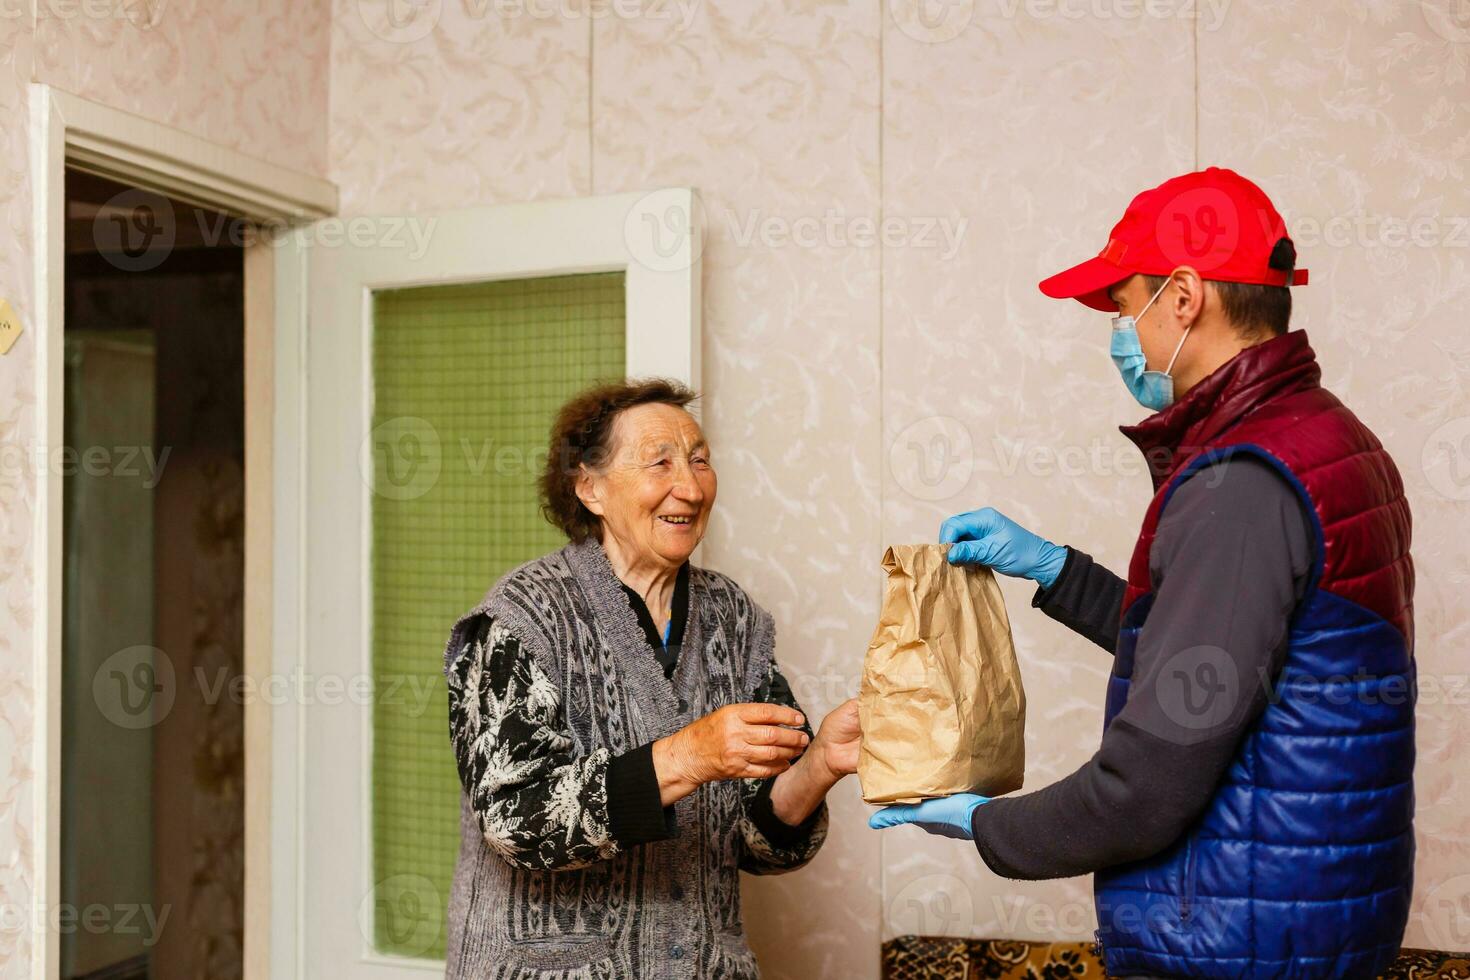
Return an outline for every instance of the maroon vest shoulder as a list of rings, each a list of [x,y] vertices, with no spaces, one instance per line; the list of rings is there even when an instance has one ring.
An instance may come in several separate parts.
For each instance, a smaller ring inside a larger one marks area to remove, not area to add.
[[[1413,565],[1410,556],[1411,518],[1398,469],[1373,433],[1329,391],[1314,385],[1263,402],[1218,436],[1183,457],[1150,502],[1130,564],[1124,608],[1151,589],[1148,558],[1158,521],[1172,491],[1199,467],[1241,452],[1250,452],[1274,462],[1305,496],[1314,515],[1318,542],[1316,586],[1369,609],[1402,631],[1412,650]]]

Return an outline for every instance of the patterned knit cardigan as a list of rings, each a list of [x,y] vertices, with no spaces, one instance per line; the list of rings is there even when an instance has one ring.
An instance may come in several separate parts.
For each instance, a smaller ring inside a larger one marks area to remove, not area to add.
[[[762,874],[791,870],[812,858],[826,834],[825,805],[808,836],[780,847],[761,834],[748,815],[759,780],[709,782],[674,805],[674,831],[669,839],[623,848],[609,834],[605,776],[610,758],[661,737],[724,705],[753,700],[774,670],[772,618],[728,577],[692,567],[685,639],[672,683],[665,677],[599,543],[573,545],[510,572],[453,629],[445,654],[453,722],[480,732],[462,756],[461,847],[448,906],[447,978],[514,980],[633,977],[686,978],[756,978],[759,973],[743,934],[738,871]],[[500,687],[483,683],[482,672],[497,670],[508,655],[515,660]]]

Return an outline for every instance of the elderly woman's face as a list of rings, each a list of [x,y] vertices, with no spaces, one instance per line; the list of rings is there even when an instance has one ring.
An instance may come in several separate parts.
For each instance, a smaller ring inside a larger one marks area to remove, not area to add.
[[[577,491],[586,506],[601,518],[604,542],[611,535],[628,558],[682,565],[702,539],[717,491],[717,479],[702,431],[689,412],[667,404],[647,404],[623,411],[614,422],[610,457],[602,467],[585,472]]]

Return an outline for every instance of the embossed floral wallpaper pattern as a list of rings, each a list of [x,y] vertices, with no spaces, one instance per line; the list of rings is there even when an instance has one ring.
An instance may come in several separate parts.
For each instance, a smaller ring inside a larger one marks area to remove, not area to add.
[[[11,301],[27,331],[0,363],[0,573],[0,859],[0,978],[30,976],[32,946],[46,920],[32,905],[36,869],[32,810],[34,674],[32,670],[35,466],[37,462],[34,306],[28,83],[40,82],[189,131],[244,152],[318,175],[326,173],[330,9],[324,4],[284,0],[242,3],[207,0],[110,0],[85,4],[40,0],[36,3],[10,3],[0,9],[0,216],[0,294]]]
[[[33,869],[32,828],[32,736],[34,687],[31,668],[33,482],[21,460],[34,441],[35,400],[33,338],[23,334],[7,356],[0,357],[0,443],[7,455],[0,473],[0,642],[0,907],[11,910],[30,909]],[[29,323],[32,308],[31,209],[27,131],[26,85],[32,74],[33,44],[29,26],[20,19],[0,19],[0,129],[5,135],[0,147],[0,289],[24,323]],[[0,977],[21,977],[29,974],[29,930],[12,926],[0,933]]]
[[[37,78],[333,179],[345,213],[409,214],[469,205],[691,184],[701,189],[708,229],[704,255],[706,417],[725,487],[705,560],[735,575],[778,615],[780,656],[814,715],[853,691],[879,599],[878,558],[884,543],[930,539],[947,514],[987,503],[1121,568],[1147,497],[1147,478],[1115,426],[1140,417],[1106,360],[1106,318],[1040,297],[1037,279],[1096,250],[1133,192],[1197,165],[1229,165],[1260,181],[1286,213],[1314,282],[1297,294],[1296,326],[1310,330],[1328,381],[1378,431],[1402,466],[1415,514],[1421,682],[1418,894],[1410,943],[1470,948],[1470,791],[1454,750],[1466,740],[1467,502],[1470,498],[1470,339],[1463,327],[1469,292],[1470,29],[1448,0],[1074,2],[1030,0],[750,0],[604,4],[590,19],[581,4],[423,0],[430,19],[384,23],[375,0],[265,5],[168,4],[156,26],[2,19],[0,208],[10,240],[0,246],[0,285],[26,317],[31,297],[24,83]],[[831,843],[804,873],[749,883],[746,918],[769,977],[877,976],[877,943],[900,932],[1086,938],[1093,928],[1087,880],[1017,884],[990,876],[970,847],[910,832],[872,834],[852,783],[838,791]],[[30,482],[8,470],[0,478],[4,595],[0,633],[0,902],[24,902],[30,883]],[[1005,583],[1030,700],[1028,789],[1067,774],[1096,747],[1106,658],[1029,609],[1029,589]],[[27,445],[34,413],[31,337],[0,361],[5,443]],[[25,975],[28,936],[0,935],[0,976]],[[1424,233],[1410,241],[1393,229],[1416,220]]]

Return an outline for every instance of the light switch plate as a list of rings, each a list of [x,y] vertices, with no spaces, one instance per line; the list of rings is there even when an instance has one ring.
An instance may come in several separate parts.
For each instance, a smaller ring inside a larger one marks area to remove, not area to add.
[[[0,355],[7,354],[23,330],[18,316],[8,300],[0,299]]]

